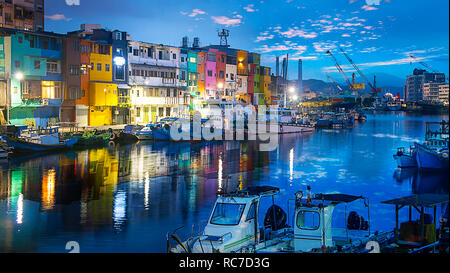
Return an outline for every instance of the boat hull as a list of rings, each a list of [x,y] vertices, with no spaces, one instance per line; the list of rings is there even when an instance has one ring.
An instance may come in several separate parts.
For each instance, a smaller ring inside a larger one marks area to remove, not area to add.
[[[73,138],[65,141],[65,143],[52,145],[39,144],[35,143],[28,142],[20,139],[15,138],[7,137],[6,141],[7,141],[9,147],[13,147],[15,152],[35,152],[50,151],[67,149],[72,147],[76,144],[78,140],[77,138]]]
[[[405,154],[397,155],[398,154],[394,155],[394,158],[397,162],[398,168],[415,168],[417,167],[416,156],[414,155],[407,155]]]
[[[417,151],[416,158],[417,164],[420,169],[439,169],[441,170],[448,169],[449,165],[449,160],[448,155],[447,153],[447,157],[443,157],[442,155],[435,151],[433,151],[429,149],[422,145],[416,143],[417,147]]]

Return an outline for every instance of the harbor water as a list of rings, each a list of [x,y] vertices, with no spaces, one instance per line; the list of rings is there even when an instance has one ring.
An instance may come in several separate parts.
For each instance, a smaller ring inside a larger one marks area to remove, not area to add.
[[[81,252],[166,252],[166,233],[184,226],[178,233],[181,239],[199,230],[199,226],[208,218],[216,199],[218,188],[230,191],[254,185],[269,185],[279,187],[282,192],[273,200],[286,211],[292,213],[292,199],[296,191],[303,190],[309,185],[314,193],[342,193],[367,196],[370,201],[370,219],[363,202],[348,205],[347,212],[354,210],[371,222],[371,230],[390,231],[395,226],[395,212],[393,207],[379,202],[418,193],[448,193],[448,173],[422,172],[412,169],[398,171],[393,156],[399,146],[408,147],[415,141],[422,141],[425,134],[425,123],[429,121],[441,121],[446,116],[421,116],[400,112],[369,114],[366,122],[356,122],[353,129],[320,129],[310,134],[292,134],[280,136],[278,148],[270,152],[259,151],[259,143],[230,141],[194,144],[182,143],[147,142],[113,147],[102,147],[84,150],[16,157],[0,163],[0,252],[66,252],[66,242],[74,241],[79,244]],[[338,206],[334,214],[334,227],[345,227],[344,206]],[[260,220],[272,201],[263,199],[260,210]],[[399,220],[407,220],[407,208]]]

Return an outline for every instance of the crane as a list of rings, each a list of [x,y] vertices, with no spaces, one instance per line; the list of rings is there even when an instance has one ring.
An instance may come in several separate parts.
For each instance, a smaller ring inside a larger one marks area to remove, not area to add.
[[[378,89],[376,87],[376,81],[374,77],[374,84],[371,83],[362,72],[359,68],[345,52],[341,47],[340,49],[341,51],[348,60],[352,65],[358,73],[370,87],[372,92],[374,93],[378,92]]]
[[[343,93],[345,91],[330,77],[327,73],[326,75],[331,81],[340,91],[341,92]]]
[[[341,74],[342,74],[346,81],[350,89],[353,91],[354,89],[352,84],[341,67],[338,62],[334,55],[332,54],[330,50],[329,50],[325,53],[327,54],[332,57],[332,58],[334,61],[336,67]]]
[[[419,61],[420,60],[416,57],[410,54],[410,57],[415,60],[420,64],[430,70],[435,73],[439,73],[438,71],[433,68],[429,65],[423,62]],[[412,65],[412,62],[411,63]]]

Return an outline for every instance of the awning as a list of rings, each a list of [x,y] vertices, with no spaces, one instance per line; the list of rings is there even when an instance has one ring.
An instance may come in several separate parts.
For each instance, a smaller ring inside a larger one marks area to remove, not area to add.
[[[364,199],[364,197],[362,196],[356,196],[344,194],[316,194],[313,199],[315,200],[319,200],[335,202],[344,202],[349,203],[355,201],[359,199]]]
[[[119,89],[131,89],[131,87],[129,85],[125,84],[118,84],[117,87]]]

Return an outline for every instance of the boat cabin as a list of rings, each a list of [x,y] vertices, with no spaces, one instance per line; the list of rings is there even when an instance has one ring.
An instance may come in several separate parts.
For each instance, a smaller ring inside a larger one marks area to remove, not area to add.
[[[222,194],[218,197],[205,227],[199,236],[192,236],[185,242],[180,245],[189,252],[204,253],[212,253],[216,252],[227,253],[240,251],[244,247],[251,245],[256,245],[260,240],[263,230],[260,229],[258,222],[259,207],[261,198],[272,196],[273,202],[273,196],[279,194],[279,189],[271,186],[256,186],[232,193]],[[273,216],[276,216],[274,212]]]
[[[307,198],[303,198],[303,192],[299,191],[296,195],[295,202],[294,225],[294,246],[295,252],[323,251],[330,248],[336,248],[341,247],[349,243],[351,237],[354,241],[355,237],[359,239],[367,237],[370,233],[370,223],[366,221],[355,212],[351,212],[348,216],[347,224],[345,230],[339,230],[332,227],[332,218],[335,207],[340,204],[345,204],[345,217],[347,220],[347,204],[359,200],[363,200],[368,208],[368,200],[362,196],[356,196],[344,194],[317,194],[313,195],[309,194]]]

